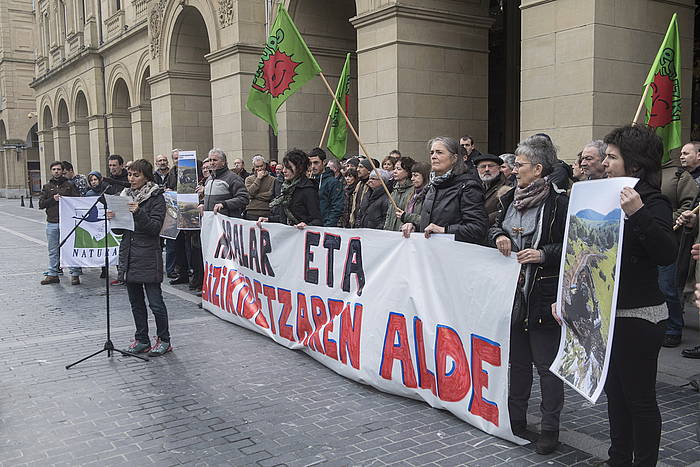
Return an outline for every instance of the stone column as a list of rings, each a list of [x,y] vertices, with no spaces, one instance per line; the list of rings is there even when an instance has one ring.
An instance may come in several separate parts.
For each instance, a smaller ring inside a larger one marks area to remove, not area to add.
[[[692,73],[693,29],[693,1],[631,0],[606,1],[584,0],[523,0],[521,7],[522,16],[521,83],[521,139],[540,131],[549,134],[559,148],[559,158],[571,161],[588,141],[601,138],[614,127],[631,123],[642,95],[644,81],[662,41],[673,13],[677,11],[681,36],[682,92],[682,109],[690,109]],[[683,138],[689,138],[690,112],[684,111],[682,115]]]
[[[38,130],[39,146],[39,157],[41,172],[42,184],[46,183],[50,176],[49,172],[50,172],[49,164],[55,160],[54,155],[53,131],[49,129]]]
[[[68,125],[63,126],[56,126],[52,128],[53,132],[54,150],[54,154],[57,160],[71,160],[71,150],[69,130]]]
[[[110,153],[122,156],[125,162],[133,159],[133,153],[132,132],[130,115],[126,114],[119,114],[111,113],[107,115],[107,130],[109,139]]]
[[[384,6],[374,8],[374,2],[362,2],[363,7],[358,6],[358,15],[351,20],[357,31],[358,63],[358,85],[360,134],[368,150],[379,159],[397,146],[402,152],[422,160],[427,160],[426,142],[433,136],[446,135],[457,137],[467,133],[473,135],[478,147],[487,147],[488,93],[488,32],[492,22],[484,2],[452,2],[444,0],[399,2],[394,1],[384,2]]]
[[[142,105],[129,108],[131,115],[131,121],[133,145],[134,159],[138,159],[142,158],[153,162],[153,137],[151,107],[148,105]]]
[[[88,123],[89,143],[91,166],[94,169],[103,171],[107,168],[105,137],[105,120],[103,116],[99,115],[94,115],[87,118]]]
[[[91,162],[88,121],[73,121],[68,123],[71,152],[71,161],[74,167],[76,173],[86,175],[93,170]]]

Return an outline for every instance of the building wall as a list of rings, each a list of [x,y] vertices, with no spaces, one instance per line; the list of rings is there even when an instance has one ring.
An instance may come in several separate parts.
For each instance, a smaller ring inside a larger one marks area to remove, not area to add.
[[[663,1],[659,0],[523,0],[521,7],[522,15],[521,138],[541,131],[550,134],[560,151],[560,158],[571,162],[587,141],[601,138],[614,127],[630,123],[634,117],[643,91],[643,83],[662,41],[673,13],[677,11],[681,38],[682,92],[682,117],[683,139],[689,139],[694,27],[694,0]]]
[[[32,91],[28,85],[33,77],[34,49],[32,7],[31,0],[13,0],[0,2],[0,196],[18,197],[27,194],[27,156],[26,143],[31,127],[37,122],[32,113],[34,109],[34,100]]]

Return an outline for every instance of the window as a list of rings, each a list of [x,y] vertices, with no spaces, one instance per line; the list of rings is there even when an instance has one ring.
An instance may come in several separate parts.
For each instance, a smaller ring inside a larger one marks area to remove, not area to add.
[[[115,5],[116,11],[118,11],[122,9],[121,0],[115,0]]]

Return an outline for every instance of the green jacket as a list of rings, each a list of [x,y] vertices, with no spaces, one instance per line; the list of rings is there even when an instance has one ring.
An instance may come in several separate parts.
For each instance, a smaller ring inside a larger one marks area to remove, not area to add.
[[[698,193],[698,185],[690,174],[685,170],[679,167],[673,161],[669,161],[662,165],[662,178],[661,191],[671,202],[673,213],[673,222],[677,219],[682,212],[693,209],[692,203]]]
[[[405,210],[408,202],[414,193],[414,188],[410,179],[406,179],[403,183],[396,183],[391,194],[392,198],[400,210]],[[394,206],[390,203],[387,210],[386,219],[384,225],[384,230],[393,231],[399,231],[403,224],[400,219],[397,218]]]

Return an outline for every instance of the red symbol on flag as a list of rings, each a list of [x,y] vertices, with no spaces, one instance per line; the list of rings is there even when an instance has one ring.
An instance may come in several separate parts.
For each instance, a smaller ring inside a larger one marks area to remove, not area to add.
[[[262,71],[262,77],[265,83],[262,87],[253,83],[254,88],[262,92],[269,92],[274,97],[278,97],[288,90],[294,81],[294,78],[297,74],[295,70],[301,63],[292,61],[292,57],[283,52],[277,50],[263,62]]]
[[[654,128],[663,127],[671,123],[672,118],[673,88],[674,84],[673,80],[668,76],[657,73],[653,81],[650,86],[652,90],[652,103],[648,125]]]

